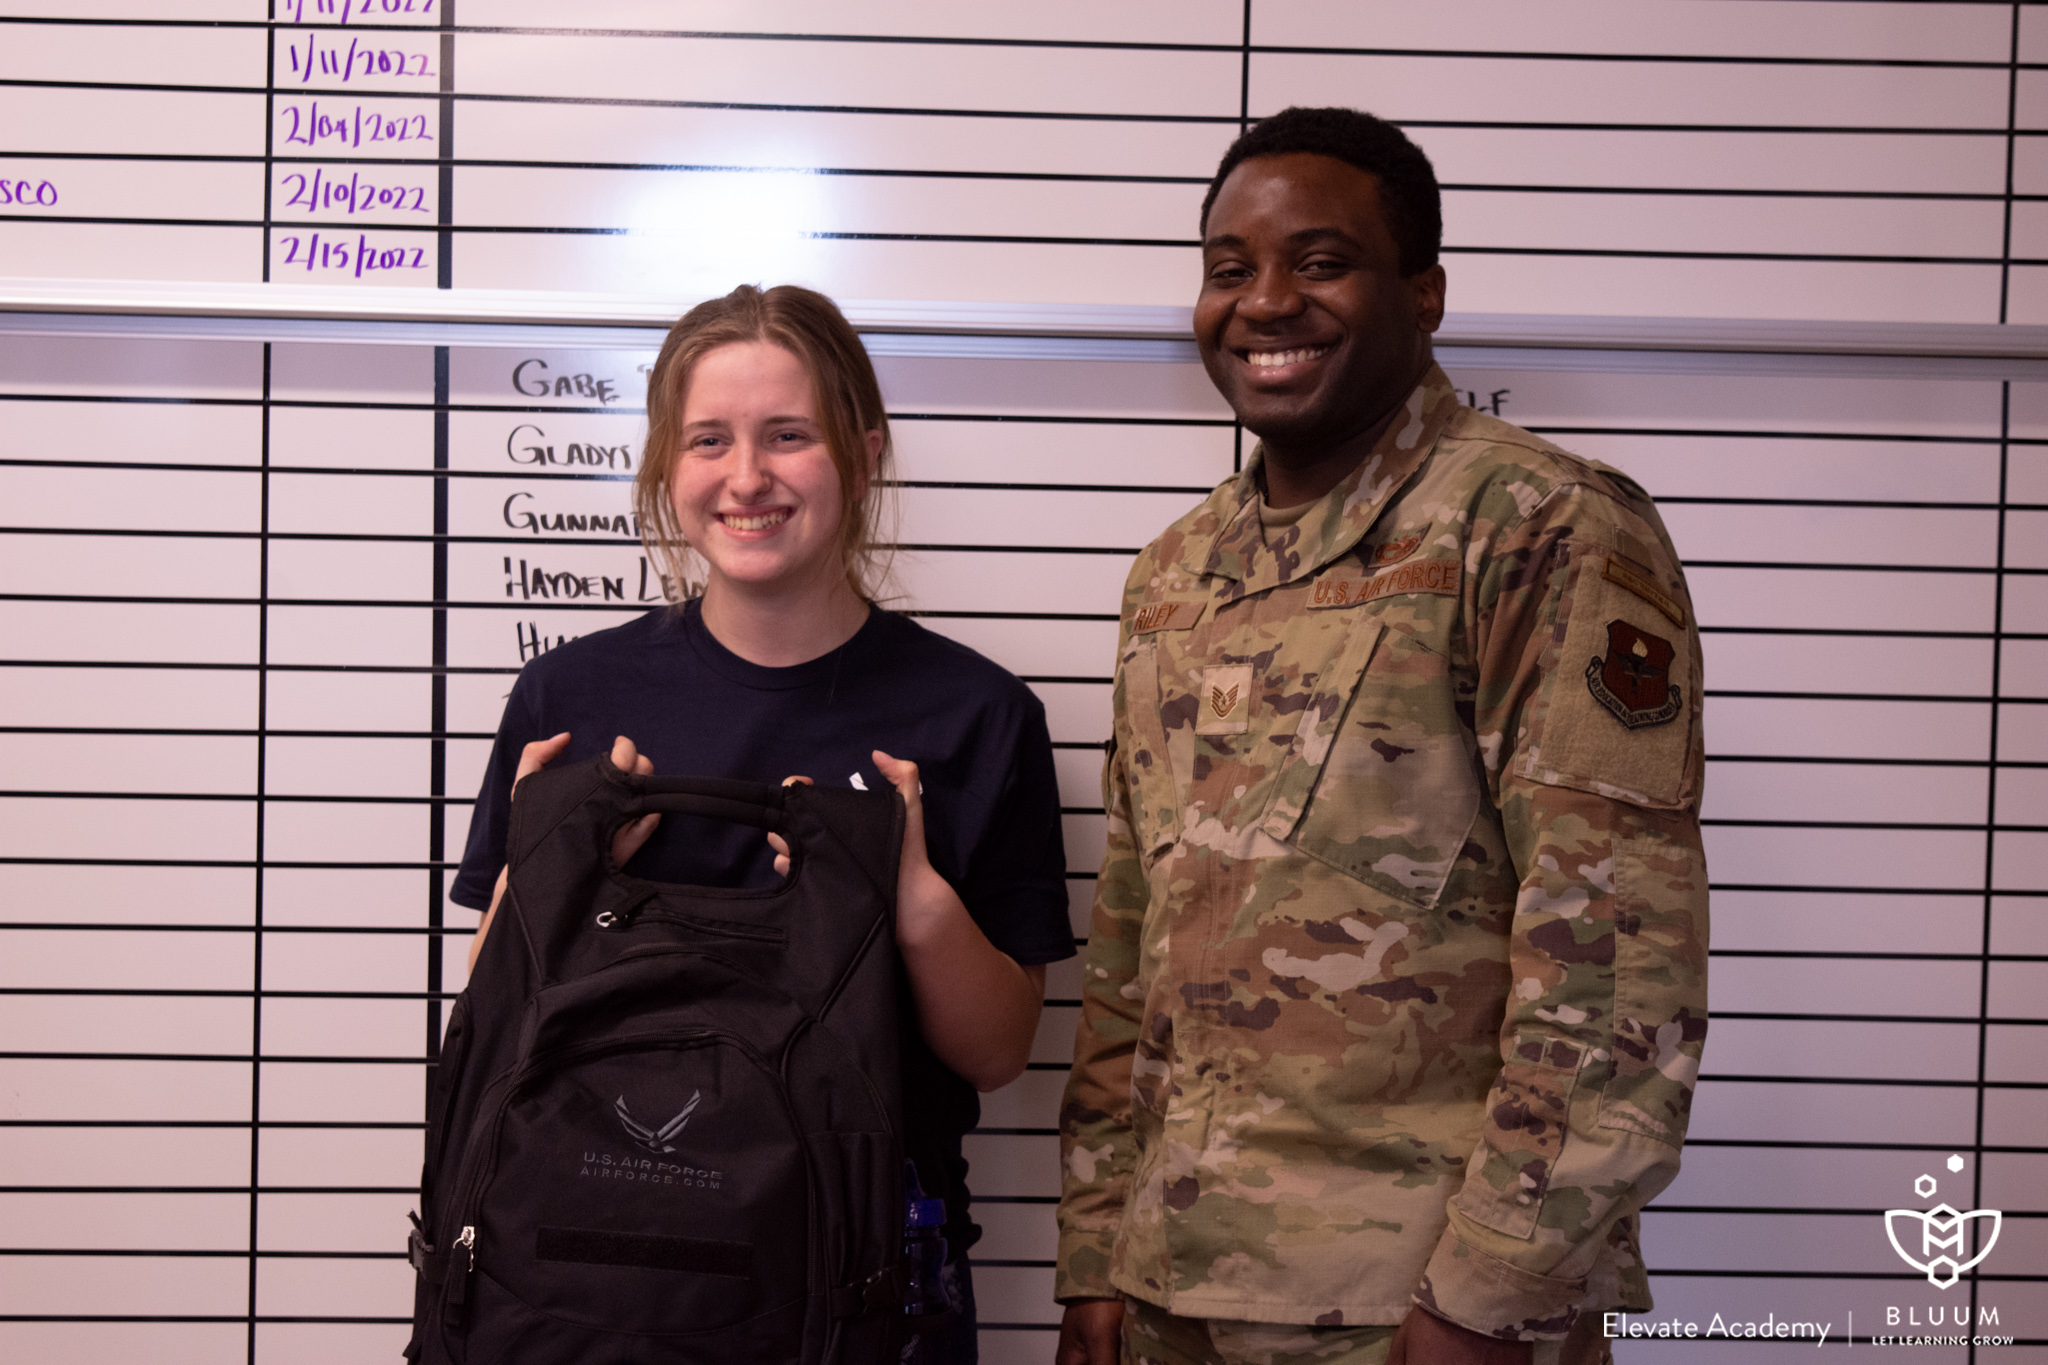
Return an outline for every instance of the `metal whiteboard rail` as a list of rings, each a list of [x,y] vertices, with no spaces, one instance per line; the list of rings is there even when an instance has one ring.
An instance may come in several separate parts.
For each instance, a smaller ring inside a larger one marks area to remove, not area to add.
[[[142,281],[0,278],[0,334],[365,344],[651,350],[658,347],[668,325],[698,299],[543,291],[401,289]],[[1451,313],[1437,339],[1446,359],[1456,365],[1638,373],[1701,372],[2048,380],[2048,326]],[[1168,306],[845,299],[841,305],[876,355],[1188,363],[1195,360],[1189,308]]]

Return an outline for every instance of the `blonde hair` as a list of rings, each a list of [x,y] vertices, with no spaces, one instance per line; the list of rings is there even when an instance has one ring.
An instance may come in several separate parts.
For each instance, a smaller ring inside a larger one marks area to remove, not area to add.
[[[695,306],[672,327],[648,378],[648,433],[633,495],[641,537],[648,554],[682,592],[693,557],[673,507],[671,480],[680,453],[683,406],[696,363],[716,348],[738,343],[769,342],[795,354],[809,372],[823,436],[841,482],[839,549],[849,586],[865,601],[877,602],[889,580],[890,558],[885,522],[893,509],[893,446],[878,381],[865,347],[833,301],[821,293],[788,284],[766,289],[744,284],[727,295]],[[866,432],[881,432],[880,453],[869,475]]]

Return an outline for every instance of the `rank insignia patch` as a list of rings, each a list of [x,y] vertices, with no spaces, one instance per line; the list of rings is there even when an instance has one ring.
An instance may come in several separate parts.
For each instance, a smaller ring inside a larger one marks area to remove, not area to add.
[[[1680,689],[1668,681],[1675,650],[1671,642],[1643,631],[1618,618],[1608,623],[1608,650],[1605,657],[1594,656],[1587,666],[1585,675],[1590,694],[1630,730],[1667,723],[1678,717],[1682,704]]]
[[[1250,665],[1225,665],[1204,668],[1201,672],[1197,703],[1196,735],[1217,735],[1247,732],[1252,698],[1252,669]]]

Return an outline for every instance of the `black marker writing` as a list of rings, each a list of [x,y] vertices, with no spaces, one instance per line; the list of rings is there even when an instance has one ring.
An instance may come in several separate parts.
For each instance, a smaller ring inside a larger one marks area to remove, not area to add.
[[[598,378],[586,373],[548,377],[549,367],[543,359],[533,358],[519,362],[512,372],[512,385],[517,392],[530,397],[577,397],[594,398],[604,403],[615,402],[619,396],[610,378]]]
[[[524,529],[535,535],[548,531],[562,533],[611,534],[638,539],[637,515],[629,514],[539,512],[514,505],[525,501],[530,502],[534,494],[518,491],[507,498],[501,512],[504,524],[515,529]]]
[[[535,625],[528,623],[514,623],[518,640],[519,658],[522,663],[551,649],[559,647],[577,636],[557,635],[551,639],[541,634]]]
[[[639,561],[639,590],[637,600],[642,602],[657,601],[674,602],[703,596],[705,583],[684,578],[679,589],[676,580],[669,574],[654,570],[646,556],[642,555]]]
[[[585,575],[568,572],[551,573],[532,567],[522,557],[515,572],[512,559],[506,556],[504,563],[506,576],[505,591],[507,597],[522,600],[542,599],[579,600],[595,596],[602,600],[624,600],[624,578],[599,575]]]
[[[558,455],[555,445],[519,444],[522,433],[530,433],[530,437],[546,438],[546,431],[532,424],[521,424],[508,435],[506,450],[509,459],[515,464],[545,466],[580,466],[631,471],[633,464],[630,449],[626,444],[612,447],[589,443],[570,442]]]

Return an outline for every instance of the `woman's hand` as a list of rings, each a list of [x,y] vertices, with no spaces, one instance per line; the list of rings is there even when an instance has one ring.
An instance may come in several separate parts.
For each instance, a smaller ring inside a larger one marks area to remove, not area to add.
[[[876,750],[870,757],[903,799],[906,813],[896,899],[896,939],[907,969],[923,1036],[941,1061],[983,1093],[1013,1081],[1024,1070],[1042,1006],[1045,967],[1021,965],[993,945],[974,922],[956,892],[931,865],[928,857],[917,765]],[[766,838],[775,851],[775,871],[786,878],[792,866],[788,842],[772,831]],[[791,776],[782,785],[813,785],[809,777]]]
[[[899,864],[897,907],[897,930],[899,943],[928,936],[950,907],[961,905],[955,892],[930,865],[925,835],[921,784],[917,765],[876,750],[870,755],[881,775],[893,785],[905,803],[904,835]]]
[[[651,813],[623,825],[614,834],[610,845],[613,867],[621,867],[643,847],[662,818],[659,813]],[[612,764],[623,772],[640,776],[652,775],[653,769],[651,760],[638,753],[633,742],[625,736],[617,736],[610,756]],[[520,776],[524,775],[524,761]]]
[[[770,831],[766,837],[775,854],[773,864],[776,875],[786,878],[790,872],[792,864],[789,846],[782,836]],[[815,785],[811,777],[800,775],[792,775],[785,778],[781,784],[784,788],[794,785]]]
[[[876,749],[871,760],[903,799],[906,815],[897,889],[896,938],[907,970],[924,1039],[943,1063],[982,1092],[993,1091],[1018,1077],[1026,1065],[1042,1007],[1045,967],[1024,967],[989,942],[953,888],[929,863],[918,766]]]
[[[924,846],[924,788],[918,784],[918,766],[876,749],[873,763],[903,799],[903,852],[897,866],[897,948],[909,973],[909,992],[918,1005],[918,1029],[939,1059],[978,1091],[994,1091],[1015,1081],[1023,1072],[1044,1000],[1044,967],[1022,965],[992,942],[933,864]],[[771,833],[776,875],[788,877],[788,842]],[[781,786],[812,786],[810,778],[784,778]]]
[[[547,739],[531,742],[524,746],[515,772],[513,795],[516,800],[517,784],[526,777],[541,770],[561,754],[571,740],[571,732],[561,732]],[[621,827],[613,836],[611,850],[613,866],[621,866],[645,844],[661,817],[656,813],[641,817]],[[644,776],[652,773],[652,761],[639,754],[633,742],[625,736],[617,736],[611,755],[611,762],[622,771]],[[472,970],[483,942],[507,887],[509,872],[508,866],[500,870],[489,908],[481,921],[468,952],[468,963]]]

